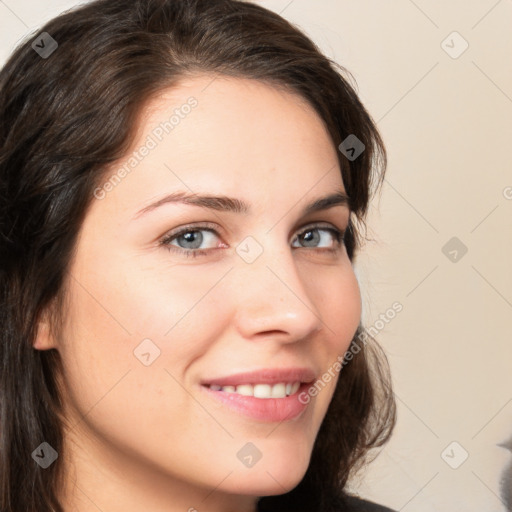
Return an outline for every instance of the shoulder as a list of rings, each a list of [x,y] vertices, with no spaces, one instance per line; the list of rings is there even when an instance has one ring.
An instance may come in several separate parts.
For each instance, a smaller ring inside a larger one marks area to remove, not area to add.
[[[391,509],[387,507],[353,496],[345,496],[344,499],[345,503],[349,506],[349,511],[352,512],[396,512]]]

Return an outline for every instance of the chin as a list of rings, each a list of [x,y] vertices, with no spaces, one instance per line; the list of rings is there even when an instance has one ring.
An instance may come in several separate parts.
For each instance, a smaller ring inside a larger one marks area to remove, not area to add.
[[[257,497],[266,496],[282,495],[290,491],[298,485],[304,475],[305,471],[299,475],[298,474],[290,475],[267,473],[264,471],[258,474],[254,473],[240,476],[236,480],[233,480],[233,485],[229,492]]]
[[[265,455],[251,468],[239,470],[233,480],[237,486],[236,492],[256,496],[267,496],[284,494],[290,491],[297,486],[304,476],[307,470],[309,461],[309,452],[306,457],[299,459],[297,452],[293,454],[288,453],[279,455],[274,453],[268,456],[264,462]]]

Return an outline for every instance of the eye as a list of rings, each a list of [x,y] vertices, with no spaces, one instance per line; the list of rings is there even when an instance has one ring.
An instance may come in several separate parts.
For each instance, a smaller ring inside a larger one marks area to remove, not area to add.
[[[292,243],[292,247],[307,248],[324,248],[335,251],[339,249],[343,241],[345,232],[339,230],[331,225],[329,226],[320,226],[310,226],[299,233]],[[296,246],[295,241],[304,245]]]
[[[209,224],[207,225],[202,225],[186,226],[176,231],[170,233],[160,242],[170,250],[193,257],[206,254],[212,249],[227,246],[224,244],[215,243],[215,239],[220,237],[213,227],[214,225]]]
[[[202,256],[207,255],[215,249],[228,247],[225,243],[215,241],[221,237],[217,232],[214,224],[206,224],[202,225],[189,225],[178,229],[168,234],[159,242],[170,251],[190,257]],[[343,241],[345,231],[341,231],[332,225],[324,226],[313,225],[302,230],[292,241],[292,247],[299,248],[303,248],[320,249],[335,252],[341,248]]]

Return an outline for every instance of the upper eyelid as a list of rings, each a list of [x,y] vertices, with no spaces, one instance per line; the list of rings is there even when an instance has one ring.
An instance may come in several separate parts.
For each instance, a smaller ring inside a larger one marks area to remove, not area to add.
[[[214,224],[204,223],[199,223],[195,224],[187,224],[181,227],[176,228],[169,231],[163,235],[162,239],[166,240],[172,238],[184,233],[192,231],[197,231],[206,230],[214,232],[218,234],[218,225]]]

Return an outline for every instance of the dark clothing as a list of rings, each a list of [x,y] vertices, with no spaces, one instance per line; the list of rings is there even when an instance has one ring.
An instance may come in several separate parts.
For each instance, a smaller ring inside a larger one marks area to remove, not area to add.
[[[339,512],[397,512],[389,508],[363,499],[352,496],[345,495],[343,498],[343,504],[340,500],[339,506],[333,507]],[[269,512],[262,503],[258,503],[258,512]]]
[[[350,506],[350,512],[394,512],[393,510],[381,505],[371,502],[353,497],[349,497],[351,498],[346,498],[347,502]]]

